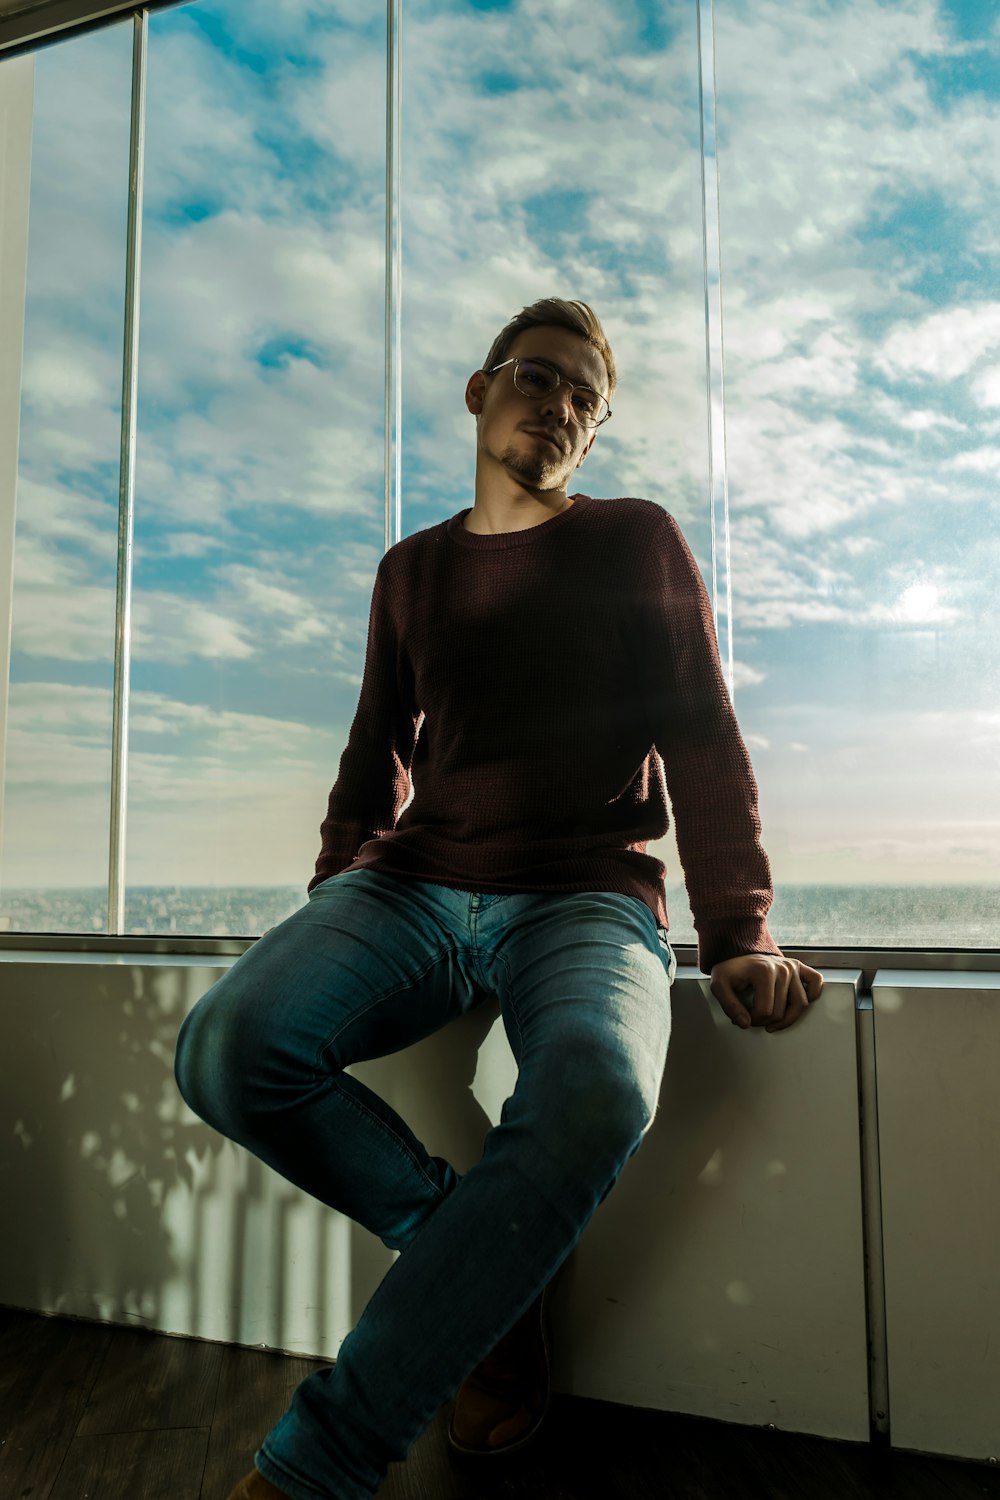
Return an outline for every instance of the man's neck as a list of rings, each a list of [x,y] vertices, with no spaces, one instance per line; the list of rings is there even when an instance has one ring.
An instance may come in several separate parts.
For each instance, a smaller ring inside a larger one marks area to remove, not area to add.
[[[489,504],[479,497],[463,522],[464,529],[481,534],[497,534],[522,530],[544,523],[572,505],[574,501],[562,492],[557,492],[544,502],[526,498],[514,502]]]

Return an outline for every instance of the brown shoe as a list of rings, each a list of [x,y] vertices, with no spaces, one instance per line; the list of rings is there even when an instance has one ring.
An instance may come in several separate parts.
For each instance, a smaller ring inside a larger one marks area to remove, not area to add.
[[[453,1451],[468,1456],[492,1456],[512,1453],[536,1435],[548,1410],[550,1393],[546,1305],[547,1287],[478,1367],[467,1378],[456,1395],[447,1438]]]
[[[290,1500],[286,1493],[278,1489],[255,1469],[239,1481],[227,1500]]]

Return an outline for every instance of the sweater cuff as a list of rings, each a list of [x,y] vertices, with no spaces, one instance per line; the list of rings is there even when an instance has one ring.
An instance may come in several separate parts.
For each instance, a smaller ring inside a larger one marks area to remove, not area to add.
[[[710,974],[713,966],[728,959],[751,953],[764,953],[781,957],[783,953],[769,932],[765,918],[747,917],[736,921],[696,924],[698,936],[698,965],[705,974]]]

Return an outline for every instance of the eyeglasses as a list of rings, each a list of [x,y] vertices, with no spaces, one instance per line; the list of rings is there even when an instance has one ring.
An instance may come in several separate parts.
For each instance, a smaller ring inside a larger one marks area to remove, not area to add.
[[[598,427],[611,416],[611,410],[608,401],[591,387],[569,383],[558,368],[546,361],[532,358],[514,358],[497,365],[485,373],[492,374],[510,364],[514,364],[513,379],[515,388],[521,393],[530,397],[539,398],[550,394],[564,384],[570,384],[570,397],[577,421],[583,426]]]

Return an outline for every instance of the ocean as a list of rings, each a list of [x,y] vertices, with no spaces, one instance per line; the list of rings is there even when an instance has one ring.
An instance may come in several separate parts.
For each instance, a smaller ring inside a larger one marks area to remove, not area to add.
[[[1000,947],[1000,885],[840,885],[778,884],[768,924],[776,940],[785,947],[944,948],[989,950]],[[279,923],[306,902],[305,887],[174,887],[130,887],[126,897],[126,934],[250,938]],[[105,888],[29,889],[0,889],[0,933],[98,934],[107,932]],[[667,884],[671,942],[677,944],[694,943],[695,936],[684,887]]]

